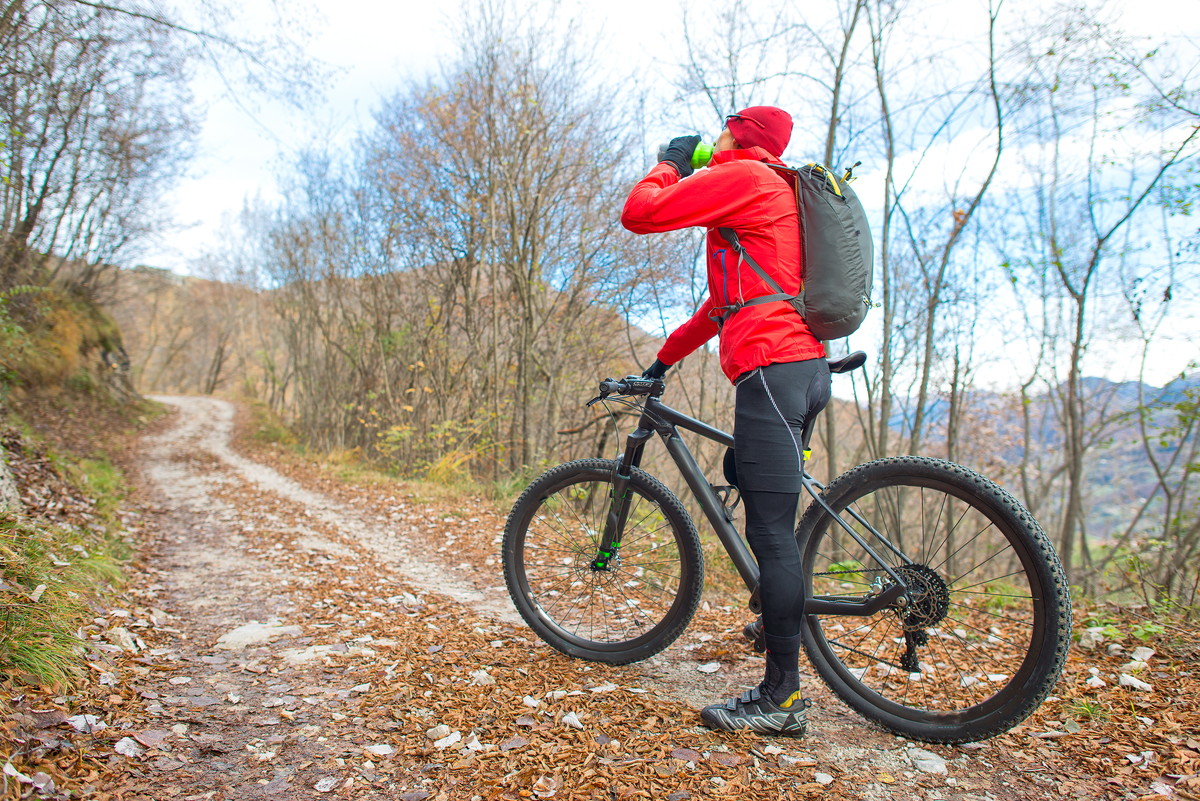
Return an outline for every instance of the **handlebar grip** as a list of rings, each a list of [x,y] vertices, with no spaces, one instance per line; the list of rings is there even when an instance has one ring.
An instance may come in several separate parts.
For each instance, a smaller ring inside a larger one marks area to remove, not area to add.
[[[630,375],[623,379],[606,378],[599,383],[599,396],[596,401],[612,395],[630,396],[653,395],[657,396],[661,394],[665,385],[661,379],[650,379],[634,375]]]

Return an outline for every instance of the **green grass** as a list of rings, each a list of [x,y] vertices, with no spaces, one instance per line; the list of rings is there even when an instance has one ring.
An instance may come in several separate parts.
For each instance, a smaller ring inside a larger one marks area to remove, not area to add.
[[[1066,707],[1067,712],[1074,718],[1087,720],[1096,719],[1103,720],[1108,718],[1108,710],[1104,705],[1095,699],[1085,698],[1080,698],[1072,701]]]
[[[299,439],[265,403],[257,401],[248,401],[251,414],[252,428],[252,439],[257,442],[268,444],[277,444],[288,447],[296,448],[299,443]]]
[[[75,583],[55,564],[61,561],[52,533],[13,515],[5,513],[0,518],[0,561],[3,565],[3,601],[0,605],[0,663],[7,672],[27,682],[50,685],[71,684],[80,677],[76,650],[80,644],[73,632],[84,611],[80,594],[67,586]]]
[[[553,465],[549,464],[541,464],[520,469],[504,478],[480,486],[480,492],[490,500],[505,505],[510,505],[517,499],[528,485]]]
[[[1010,609],[1024,609],[1028,603],[1029,590],[1002,580],[996,580],[988,582],[980,591],[987,593],[983,599],[983,607],[985,611],[999,614]]]
[[[26,684],[60,688],[73,686],[84,677],[80,655],[84,644],[66,624],[81,616],[81,608],[62,605],[54,599],[43,596],[38,605],[19,602],[0,604],[0,663],[10,676]]]
[[[84,646],[76,632],[94,615],[90,608],[124,582],[122,566],[132,552],[123,540],[116,511],[126,490],[120,471],[103,457],[72,463],[60,456],[55,460],[68,478],[96,500],[94,520],[86,527],[61,525],[7,511],[0,512],[0,626],[0,672],[21,683],[56,688],[71,688],[85,677]]]
[[[108,520],[114,517],[118,508],[126,496],[124,477],[120,470],[104,456],[84,459],[75,464],[73,472],[78,476],[78,483],[87,488],[89,494],[96,499],[97,510],[102,519]]]

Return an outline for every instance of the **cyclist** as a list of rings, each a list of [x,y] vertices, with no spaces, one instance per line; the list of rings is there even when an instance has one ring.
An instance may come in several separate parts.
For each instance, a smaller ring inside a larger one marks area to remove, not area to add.
[[[765,677],[758,686],[726,702],[705,707],[700,715],[709,727],[732,731],[745,728],[767,734],[802,736],[806,730],[808,701],[801,694],[798,664],[804,583],[800,551],[794,533],[803,467],[802,430],[830,399],[830,375],[823,347],[791,305],[782,301],[739,307],[743,302],[775,293],[735,252],[718,228],[733,228],[746,251],[773,277],[785,294],[799,294],[801,275],[800,231],[794,192],[782,176],[765,165],[777,164],[792,135],[792,118],[785,110],[757,105],[727,117],[708,167],[693,174],[691,160],[700,136],[673,138],[663,159],[632,190],[622,211],[621,224],[634,233],[665,232],[699,225],[706,228],[708,295],[694,315],[671,333],[644,377],[657,378],[717,334],[722,370],[736,387],[734,426],[736,480],[746,508],[746,537],[761,569],[760,594],[766,649]]]

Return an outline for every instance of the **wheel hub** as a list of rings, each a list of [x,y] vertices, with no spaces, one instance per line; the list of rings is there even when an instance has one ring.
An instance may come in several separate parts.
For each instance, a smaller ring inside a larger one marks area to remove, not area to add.
[[[615,569],[619,565],[621,557],[618,549],[615,545],[607,550],[602,549],[598,550],[595,558],[591,561],[590,566],[591,570],[597,572],[609,572]]]

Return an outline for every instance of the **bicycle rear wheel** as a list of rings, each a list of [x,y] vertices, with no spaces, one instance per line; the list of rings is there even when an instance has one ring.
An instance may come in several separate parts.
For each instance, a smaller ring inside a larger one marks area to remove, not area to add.
[[[830,483],[821,496],[900,576],[909,589],[904,603],[869,616],[807,615],[803,628],[805,649],[815,670],[839,697],[858,712],[900,734],[925,741],[947,743],[980,740],[1002,733],[1026,718],[1049,695],[1065,663],[1069,643],[1071,608],[1067,582],[1057,555],[1040,526],[1015,498],[986,478],[953,463],[918,456],[877,460],[857,467]],[[879,593],[895,583],[858,542],[814,500],[796,528],[804,557],[810,597],[834,600]],[[895,552],[871,534],[871,527],[895,546]]]
[[[703,562],[696,528],[677,498],[660,482],[636,467],[631,472],[627,521],[614,553],[597,566],[605,519],[613,502],[612,481],[617,461],[590,458],[559,465],[535,480],[518,499],[506,523],[502,555],[506,582],[510,596],[521,615],[541,639],[565,654],[593,661],[622,665],[649,657],[670,645],[689,624],[700,598],[703,582]]]

